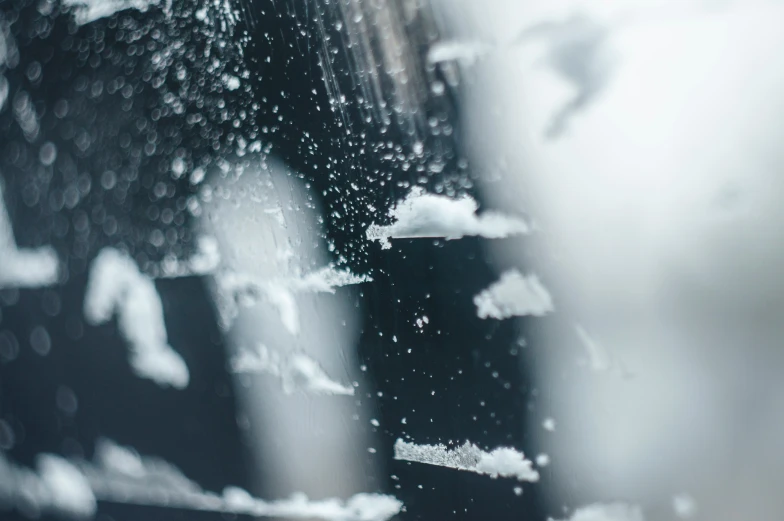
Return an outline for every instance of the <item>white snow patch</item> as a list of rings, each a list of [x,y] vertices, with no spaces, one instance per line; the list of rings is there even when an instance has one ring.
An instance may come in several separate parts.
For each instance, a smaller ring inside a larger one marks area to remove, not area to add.
[[[267,279],[230,271],[223,272],[215,277],[219,292],[223,295],[219,308],[223,328],[228,328],[237,314],[236,304],[248,306],[253,305],[260,299],[264,299],[276,308],[284,327],[295,336],[299,331],[299,313],[295,297],[296,293],[335,293],[335,288],[372,281],[371,277],[364,275],[356,275],[345,269],[341,270],[329,265],[303,276]]]
[[[427,55],[427,61],[432,64],[450,61],[458,61],[470,65],[485,55],[490,51],[491,46],[482,42],[472,41],[446,40],[434,44],[429,49]]]
[[[420,187],[414,187],[405,198],[391,209],[389,216],[395,222],[387,226],[373,224],[368,227],[366,235],[369,240],[379,241],[383,249],[389,249],[391,245],[388,239],[409,238],[444,238],[448,240],[460,239],[465,236],[480,236],[486,238],[504,238],[512,235],[529,233],[529,226],[521,219],[490,211],[477,216],[478,205],[475,200],[468,196],[455,199],[446,196],[427,193]]]
[[[541,453],[536,456],[536,464],[540,467],[545,467],[549,465],[550,463],[550,456],[545,453]]]
[[[96,500],[89,484],[78,468],[62,458],[49,454],[42,454],[37,457],[38,476],[49,491],[51,504],[56,510],[69,513],[76,517],[90,517],[96,512]]]
[[[138,10],[145,13],[150,7],[159,5],[159,0],[62,0],[63,6],[72,8],[75,20],[78,25],[83,25],[104,18],[111,16],[118,12],[125,10],[132,9]]]
[[[0,288],[34,288],[52,285],[56,283],[59,269],[59,263],[55,251],[50,247],[43,247],[32,249],[21,249],[17,247],[9,217],[5,206],[2,187],[0,185]]]
[[[268,501],[256,498],[241,488],[230,486],[225,488],[221,495],[206,491],[171,464],[161,459],[141,456],[131,449],[119,446],[108,440],[102,440],[99,444],[94,464],[84,463],[82,469],[97,498],[103,501],[171,508],[188,509],[264,517],[303,519],[320,519],[326,521],[387,521],[402,510],[402,503],[392,496],[362,493],[354,495],[345,501],[334,498],[319,500],[310,500],[303,494],[296,494],[286,500]]]
[[[231,369],[237,373],[265,373],[281,379],[283,390],[287,395],[299,391],[315,394],[336,395],[354,395],[354,390],[353,386],[343,385],[332,380],[315,360],[301,352],[292,352],[282,358],[279,353],[269,350],[265,345],[259,345],[256,350],[243,350],[231,360]]]
[[[461,446],[451,449],[442,444],[434,445],[420,445],[397,439],[394,448],[394,459],[446,467],[488,475],[492,478],[503,477],[514,477],[521,481],[535,482],[539,480],[539,473],[533,469],[531,461],[525,458],[523,453],[507,447],[497,448],[490,452],[483,451],[475,445],[467,441]]]
[[[130,346],[130,363],[138,376],[150,379],[162,386],[170,385],[179,389],[186,387],[189,380],[189,373],[184,361],[168,344],[161,300],[152,279],[141,273],[133,260],[125,254],[113,248],[104,248],[92,262],[84,303],[84,317],[90,325],[98,325],[109,321],[113,315],[117,314],[119,331]]]
[[[550,432],[554,432],[556,427],[556,423],[554,419],[550,417],[549,417],[542,421],[542,427],[546,430]]]
[[[49,454],[40,454],[37,459],[37,471],[16,465],[6,459],[4,454],[0,451],[0,508],[12,508],[22,505],[36,513],[45,512],[69,516],[75,518],[91,518],[96,510],[96,500],[84,475],[73,465],[60,457]]]
[[[477,315],[483,319],[488,318],[503,319],[515,316],[543,316],[548,313],[554,311],[553,299],[548,291],[542,284],[536,275],[524,275],[515,269],[504,272],[498,281],[494,283],[474,297],[474,303],[477,308]]]
[[[595,504],[577,509],[567,521],[645,521],[639,506],[630,505],[622,503],[613,503],[611,504]],[[549,521],[553,521],[551,517]]]
[[[686,493],[682,493],[673,497],[673,508],[677,516],[682,519],[687,519],[693,517],[697,510],[697,504],[693,497]]]

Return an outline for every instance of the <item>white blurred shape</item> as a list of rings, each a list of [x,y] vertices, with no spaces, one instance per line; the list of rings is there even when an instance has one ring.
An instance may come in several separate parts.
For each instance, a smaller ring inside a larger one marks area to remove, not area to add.
[[[278,353],[270,351],[265,345],[258,345],[255,351],[244,349],[232,359],[231,366],[233,371],[237,373],[265,373],[281,379],[282,389],[287,395],[299,391],[316,394],[337,395],[354,395],[353,387],[336,382],[330,378],[319,364],[312,357],[300,352],[291,352],[282,358]]]
[[[693,517],[697,511],[697,504],[693,497],[686,493],[682,493],[673,497],[673,508],[677,516],[682,519],[687,519]]]
[[[98,325],[109,321],[116,312],[119,331],[129,345],[129,356],[131,365],[138,376],[150,379],[162,386],[172,386],[180,390],[188,385],[189,372],[181,356],[168,345],[161,300],[152,279],[140,272],[135,262],[126,254],[112,248],[103,248],[92,262],[84,303],[84,317],[90,325]]]
[[[477,308],[477,315],[483,319],[490,318],[503,319],[515,316],[541,316],[554,311],[554,307],[551,295],[542,284],[536,275],[523,275],[516,268],[503,273],[498,281],[494,283],[474,297],[474,303]]]
[[[82,25],[104,18],[111,16],[120,11],[131,9],[146,12],[150,7],[159,5],[160,0],[62,0],[62,6],[73,8],[72,9],[76,23]]]
[[[38,455],[37,462],[38,475],[49,491],[51,504],[54,510],[70,514],[75,517],[82,518],[91,517],[96,511],[96,501],[89,484],[82,473],[73,465],[60,457],[49,454]]]
[[[529,233],[528,225],[521,219],[490,211],[477,216],[478,204],[471,197],[466,196],[456,199],[445,196],[427,193],[420,187],[414,187],[405,198],[397,203],[390,211],[389,217],[395,222],[386,226],[371,224],[365,233],[369,240],[379,241],[383,249],[391,249],[390,238],[444,238],[448,240],[460,239],[465,236],[479,236],[487,238],[503,238],[513,235]]]
[[[55,284],[58,276],[59,262],[55,252],[50,246],[31,249],[21,249],[17,247],[8,213],[5,206],[2,186],[0,183],[0,288],[32,288],[48,286]]]
[[[407,442],[401,439],[397,439],[394,448],[394,459],[445,467],[487,475],[492,478],[503,477],[513,477],[521,481],[535,482],[539,480],[539,473],[532,468],[532,462],[526,459],[523,453],[507,447],[501,447],[489,452],[484,451],[475,445],[467,441],[461,446],[451,449],[442,444],[435,445],[419,444]]]

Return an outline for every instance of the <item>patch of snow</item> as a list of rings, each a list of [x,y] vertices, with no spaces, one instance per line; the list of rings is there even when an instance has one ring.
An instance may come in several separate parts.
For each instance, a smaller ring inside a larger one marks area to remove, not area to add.
[[[523,275],[515,268],[502,274],[499,281],[494,283],[474,297],[474,303],[477,308],[477,315],[483,319],[488,318],[503,319],[515,316],[542,316],[554,310],[552,297],[536,275]]]
[[[162,459],[140,456],[131,449],[119,446],[108,440],[102,440],[99,445],[94,464],[84,463],[81,467],[97,498],[102,501],[171,508],[188,509],[264,517],[303,519],[320,519],[326,521],[387,521],[401,511],[402,503],[392,496],[362,493],[354,495],[345,501],[334,498],[319,500],[310,500],[303,494],[296,494],[285,500],[269,501],[256,498],[241,488],[230,486],[225,488],[221,495],[206,491],[185,476],[175,467]]]
[[[450,61],[459,61],[468,65],[472,64],[485,55],[490,51],[491,46],[482,42],[470,41],[445,40],[434,44],[429,49],[427,55],[427,61],[432,64]]]
[[[383,226],[371,224],[366,231],[367,239],[374,241],[379,241],[383,249],[389,249],[391,245],[388,239],[413,238],[444,238],[448,240],[460,239],[465,236],[478,236],[486,238],[504,238],[512,235],[529,233],[529,227],[522,219],[489,211],[477,216],[478,205],[475,200],[468,196],[455,199],[446,196],[427,193],[420,187],[414,187],[403,200],[398,202],[390,211],[389,217],[393,219],[393,224]]]
[[[639,506],[635,506],[622,503],[614,503],[610,504],[595,504],[577,509],[567,521],[645,521],[642,512]],[[553,521],[551,517],[550,521]]]
[[[554,432],[556,427],[556,423],[554,419],[550,417],[547,417],[542,423],[542,427],[546,430],[550,432]]]
[[[128,256],[113,248],[104,248],[92,262],[84,303],[84,315],[88,324],[97,325],[108,322],[116,312],[119,331],[130,347],[130,363],[138,376],[150,379],[162,386],[170,385],[179,389],[186,387],[189,380],[189,373],[184,361],[168,344],[161,300],[152,279],[141,273],[133,260]]]
[[[270,350],[265,345],[259,345],[255,351],[243,350],[231,360],[231,369],[237,373],[264,373],[281,379],[283,391],[288,395],[299,391],[315,394],[336,395],[354,395],[354,390],[353,386],[339,384],[330,378],[319,364],[305,353],[299,352],[293,352],[284,357]]]
[[[439,466],[488,475],[492,478],[503,477],[514,477],[521,481],[535,482],[539,480],[539,473],[533,469],[531,461],[525,458],[523,453],[507,447],[497,448],[490,452],[483,451],[477,446],[466,441],[464,445],[451,449],[442,444],[434,445],[420,445],[397,439],[394,448],[394,459],[402,460]]]
[[[78,468],[62,458],[49,454],[42,454],[37,457],[38,474],[43,483],[48,489],[50,493],[50,501],[53,508],[58,511],[69,513],[76,517],[83,518],[91,517],[96,511],[96,499],[88,482]]]
[[[540,467],[545,467],[549,465],[550,463],[550,456],[545,453],[541,453],[537,455],[535,460],[537,465]]]
[[[5,455],[0,451],[0,508],[12,508],[22,506],[28,512],[38,514],[42,512],[64,515],[76,518],[91,518],[96,510],[96,500],[85,477],[78,468],[60,457],[49,454],[42,454],[37,457],[37,471],[16,465],[6,459]]]
[[[59,262],[55,252],[51,247],[43,247],[32,249],[21,249],[17,247],[9,217],[4,202],[2,187],[0,185],[0,288],[32,288],[48,286],[56,283],[59,269]]]
[[[104,18],[111,16],[118,12],[130,9],[134,9],[145,13],[150,7],[159,5],[160,0],[62,0],[62,5],[71,8],[75,20],[78,25],[83,25]]]
[[[330,265],[305,275],[296,277],[265,279],[235,272],[227,271],[216,276],[216,282],[223,299],[219,306],[222,324],[227,329],[237,313],[236,305],[253,305],[260,299],[264,299],[276,308],[283,324],[291,334],[296,335],[299,331],[299,313],[295,297],[296,293],[335,293],[335,288],[372,281],[371,277],[364,275],[356,275],[347,270],[341,270]]]

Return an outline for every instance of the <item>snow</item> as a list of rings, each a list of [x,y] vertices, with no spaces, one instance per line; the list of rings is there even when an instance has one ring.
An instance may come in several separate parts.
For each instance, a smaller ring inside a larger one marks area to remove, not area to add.
[[[468,65],[472,64],[478,59],[482,57],[488,53],[490,49],[489,45],[480,42],[472,41],[466,41],[446,40],[432,45],[428,51],[427,56],[427,61],[432,64],[450,61],[460,61]]]
[[[219,290],[223,296],[223,301],[219,307],[222,315],[221,319],[223,327],[228,328],[237,312],[235,304],[252,305],[262,298],[277,309],[282,323],[291,334],[295,335],[299,333],[299,313],[295,297],[296,293],[335,293],[335,288],[372,281],[371,277],[364,275],[356,275],[345,269],[338,269],[331,264],[305,275],[266,279],[232,271],[226,271],[216,276],[216,282]]]
[[[621,503],[614,503],[610,504],[595,504],[577,509],[567,521],[645,521],[640,507]]]
[[[108,322],[116,312],[119,331],[130,347],[130,362],[135,372],[139,377],[151,379],[161,386],[171,386],[181,389],[187,386],[189,379],[188,369],[180,355],[169,346],[164,320],[162,302],[152,279],[141,273],[133,260],[125,254],[113,248],[105,248],[97,255],[91,267],[84,303],[84,315],[88,324],[99,325]]]
[[[554,310],[552,297],[536,275],[523,275],[515,268],[502,274],[499,281],[494,283],[474,297],[474,303],[477,308],[477,315],[483,319],[488,318],[503,319],[515,316],[542,316]]]
[[[461,446],[451,449],[442,444],[434,445],[420,445],[397,439],[394,448],[394,459],[402,460],[439,466],[488,475],[492,478],[503,477],[514,477],[521,481],[535,482],[539,480],[539,473],[533,469],[531,461],[526,459],[523,453],[510,448],[503,447],[497,448],[490,452],[483,451],[475,445],[467,441]]]
[[[398,202],[390,211],[389,217],[393,220],[393,224],[382,226],[373,224],[367,228],[366,235],[369,240],[379,241],[383,250],[391,247],[389,238],[444,238],[448,240],[460,239],[465,236],[480,236],[486,238],[504,238],[512,235],[529,233],[529,227],[522,219],[503,215],[499,213],[488,211],[476,216],[478,205],[475,200],[468,196],[455,199],[446,196],[427,193],[420,187],[415,187],[403,200]]]
[[[228,90],[231,91],[237,90],[240,86],[240,79],[237,77],[232,75],[224,74],[222,77],[222,81]]]
[[[232,359],[231,366],[233,371],[237,373],[265,373],[280,378],[283,390],[287,395],[300,391],[313,394],[334,395],[354,395],[354,387],[337,383],[329,377],[319,363],[304,353],[300,352],[293,352],[284,357],[260,344],[255,351],[243,350]]]
[[[96,500],[89,484],[82,473],[73,465],[60,457],[49,454],[42,454],[37,457],[38,476],[49,491],[51,504],[56,510],[69,513],[77,517],[90,517],[96,512]]]
[[[336,498],[310,500],[303,494],[296,494],[287,499],[268,501],[256,498],[243,489],[232,486],[226,487],[221,495],[206,491],[171,464],[158,458],[140,456],[131,449],[119,446],[108,440],[101,440],[97,446],[95,463],[82,463],[82,470],[90,484],[96,497],[101,501],[124,503],[170,508],[186,509],[255,516],[297,519],[320,519],[326,521],[387,521],[401,510],[403,504],[392,496],[363,493],[357,494],[344,501]]]
[[[5,455],[0,451],[0,508],[11,508],[22,505],[26,511],[64,514],[74,518],[91,518],[96,510],[96,500],[89,485],[84,476],[75,466],[60,457],[49,454],[42,454],[37,457],[37,471],[16,465],[6,459]]]
[[[83,25],[104,18],[111,16],[118,12],[129,9],[135,9],[145,13],[150,7],[159,5],[159,0],[62,0],[63,6],[72,8],[75,20],[78,25]]]
[[[0,185],[0,288],[35,288],[53,285],[57,282],[59,267],[58,259],[54,250],[50,247],[43,247],[32,249],[21,249],[17,247],[8,213],[5,206],[2,187]]]

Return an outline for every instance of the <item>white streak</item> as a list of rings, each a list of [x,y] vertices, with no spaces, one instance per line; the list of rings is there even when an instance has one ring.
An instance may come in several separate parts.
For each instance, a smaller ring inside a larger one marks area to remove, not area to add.
[[[2,187],[0,187],[0,288],[12,287],[25,288],[32,288],[53,285],[57,280],[59,266],[57,257],[52,247],[43,247],[32,249],[21,249],[17,247],[10,221],[4,202]]]
[[[611,504],[595,504],[577,509],[567,521],[644,521],[640,507],[619,503]]]
[[[104,18],[111,16],[118,12],[129,9],[133,9],[145,12],[152,6],[157,6],[160,0],[62,0],[62,5],[66,7],[71,7],[77,24],[82,25]]]
[[[459,61],[469,65],[473,64],[475,61],[484,56],[489,52],[491,47],[485,43],[474,41],[465,41],[447,40],[436,43],[429,48],[427,55],[427,61],[432,64],[450,61]]]
[[[502,274],[500,280],[494,283],[474,297],[474,303],[477,308],[477,315],[481,318],[505,319],[514,316],[542,316],[554,310],[553,300],[547,289],[543,286],[536,275],[523,275],[515,268]]]
[[[92,325],[98,325],[109,321],[113,315],[117,314],[119,331],[130,346],[130,363],[138,376],[150,379],[162,386],[170,385],[179,389],[186,387],[189,380],[188,369],[180,355],[168,345],[161,300],[152,279],[141,273],[131,258],[115,249],[105,248],[98,255],[92,265],[84,302],[84,313],[86,321]]]
[[[479,205],[469,195],[456,199],[445,196],[427,193],[420,187],[415,187],[406,197],[392,208],[389,215],[395,221],[387,227],[373,224],[366,230],[366,235],[369,240],[379,241],[383,250],[391,247],[389,238],[444,238],[448,240],[459,239],[465,236],[479,236],[487,238],[504,238],[512,235],[529,233],[529,227],[522,219],[507,216],[494,212],[485,212],[481,215],[475,215]]]
[[[264,279],[239,273],[228,271],[216,276],[217,285],[224,298],[219,307],[222,315],[223,326],[228,327],[237,313],[236,303],[249,306],[255,304],[259,299],[263,299],[276,308],[285,327],[292,334],[299,334],[299,314],[295,297],[296,293],[335,293],[335,288],[372,281],[371,277],[364,275],[356,275],[347,270],[340,270],[331,265],[299,277],[294,277]]]
[[[604,371],[610,368],[611,364],[610,356],[609,355],[603,346],[594,341],[582,327],[576,324],[574,327],[577,334],[586,349],[588,356],[591,368],[596,371]]]
[[[277,352],[270,351],[266,346],[260,345],[255,351],[243,350],[231,360],[232,370],[237,373],[265,373],[280,378],[283,390],[287,395],[299,391],[315,394],[338,395],[354,395],[354,388],[334,381],[328,376],[319,363],[304,353],[300,352],[293,352],[282,358]]]
[[[90,483],[97,498],[102,501],[125,503],[172,508],[178,508],[266,517],[301,519],[319,519],[327,521],[386,521],[398,513],[403,504],[392,496],[362,493],[354,495],[345,501],[333,498],[320,500],[310,500],[303,494],[296,494],[287,500],[267,501],[253,497],[246,491],[237,487],[226,487],[221,495],[206,491],[185,476],[175,466],[157,458],[141,457],[134,450],[119,446],[108,440],[103,440],[98,444],[95,464],[84,464],[82,468]]]
[[[419,445],[398,439],[394,446],[394,459],[402,460],[439,466],[488,475],[492,478],[503,477],[514,477],[521,481],[535,482],[539,480],[539,473],[532,468],[532,462],[526,459],[523,453],[507,447],[497,448],[490,452],[484,451],[467,441],[464,445],[451,449],[442,444],[434,445]]]

